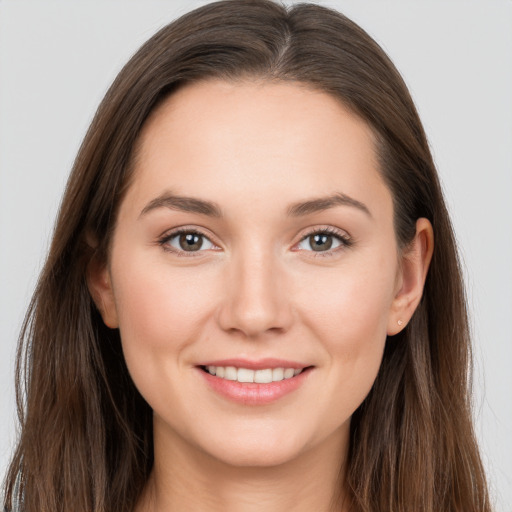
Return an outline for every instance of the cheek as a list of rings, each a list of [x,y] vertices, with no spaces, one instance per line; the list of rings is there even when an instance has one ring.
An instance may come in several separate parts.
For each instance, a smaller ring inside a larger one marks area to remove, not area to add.
[[[176,268],[165,263],[165,258],[148,258],[143,252],[139,255],[132,253],[129,258],[118,258],[117,267],[112,269],[115,298],[124,355],[132,377],[137,384],[150,383],[156,384],[163,376],[159,372],[176,372],[176,364],[184,363],[183,356],[188,346],[198,340],[203,329],[205,320],[214,304],[215,286],[205,273],[199,273],[191,267]],[[152,373],[147,375],[151,367]]]
[[[194,288],[192,279],[178,279],[185,276],[170,276],[168,280],[163,274],[152,272],[150,268],[131,274],[130,279],[116,290],[116,303],[121,329],[132,338],[137,338],[137,342],[153,346],[168,345],[170,340],[182,339],[186,326],[189,330],[194,325],[190,320],[196,317],[201,307],[201,297]]]
[[[322,344],[329,373],[328,387],[320,399],[324,401],[323,406],[331,412],[334,421],[351,416],[370,391],[379,369],[386,340],[388,319],[394,293],[396,262],[392,259],[385,261],[380,259],[357,266],[349,265],[321,273],[317,272],[314,280],[305,283],[305,288],[296,290],[301,304],[302,318],[309,329]],[[313,288],[317,293],[311,294]]]
[[[371,343],[374,338],[385,338],[388,318],[394,294],[395,265],[391,262],[380,263],[354,266],[349,265],[326,272],[317,272],[296,291],[300,298],[302,314],[312,328],[323,333],[322,338],[331,345],[334,352],[362,348],[367,343]]]

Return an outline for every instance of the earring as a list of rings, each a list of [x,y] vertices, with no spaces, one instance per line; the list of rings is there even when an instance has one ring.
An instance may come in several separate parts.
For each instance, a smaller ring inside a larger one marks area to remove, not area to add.
[[[400,327],[403,325],[403,321],[402,320],[398,320],[398,322],[397,322]]]

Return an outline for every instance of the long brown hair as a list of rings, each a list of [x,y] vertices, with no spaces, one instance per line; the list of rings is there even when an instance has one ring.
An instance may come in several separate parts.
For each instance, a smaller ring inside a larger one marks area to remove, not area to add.
[[[18,498],[25,512],[131,512],[145,484],[153,464],[152,411],[136,390],[124,363],[118,331],[105,327],[86,287],[86,270],[91,261],[105,261],[119,206],[130,179],[133,149],[145,120],[160,102],[181,85],[214,77],[232,81],[250,79],[301,82],[335,97],[368,123],[376,135],[381,172],[393,196],[396,237],[402,248],[414,237],[416,220],[424,216],[432,222],[436,244],[422,300],[409,325],[398,335],[388,338],[380,371],[372,390],[352,417],[347,480],[354,511],[438,512],[443,511],[485,512],[490,510],[485,479],[472,427],[469,394],[470,343],[464,292],[453,233],[424,131],[404,81],[383,51],[361,28],[339,13],[317,5],[299,4],[288,9],[269,0],[227,0],[207,5],[185,15],[156,33],[130,60],[113,83],[101,105],[82,144],[69,179],[56,224],[52,245],[31,303],[20,338],[17,369],[17,395],[21,434],[6,480],[5,508],[9,511]]]

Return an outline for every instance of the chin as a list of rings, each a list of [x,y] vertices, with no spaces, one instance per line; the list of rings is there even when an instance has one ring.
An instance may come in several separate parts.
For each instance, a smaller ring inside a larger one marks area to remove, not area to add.
[[[305,444],[289,435],[275,435],[275,433],[268,438],[264,438],[260,435],[251,436],[245,435],[241,435],[228,439],[223,442],[214,442],[212,447],[206,451],[213,457],[226,464],[237,467],[252,467],[259,468],[279,466],[295,459],[301,455],[305,450]]]
[[[235,467],[269,468],[279,466],[287,463],[293,460],[298,456],[297,452],[293,453],[280,451],[271,453],[268,449],[263,450],[246,450],[235,452],[225,453],[215,458],[226,464]]]

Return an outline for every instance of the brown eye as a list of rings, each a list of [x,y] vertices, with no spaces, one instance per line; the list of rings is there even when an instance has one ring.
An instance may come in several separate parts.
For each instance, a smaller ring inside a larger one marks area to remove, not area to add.
[[[161,241],[162,245],[167,247],[174,252],[182,253],[186,252],[188,253],[199,252],[205,250],[212,249],[214,245],[206,236],[198,232],[192,231],[181,231],[171,234]]]
[[[321,231],[318,231],[311,233],[303,238],[298,244],[298,248],[302,250],[319,253],[333,251],[340,247],[347,247],[351,245],[351,242],[348,236],[338,232],[334,233],[325,230]]]
[[[179,237],[179,245],[182,250],[187,251],[196,251],[202,248],[203,243],[203,239],[202,235],[199,235],[195,233],[189,233],[187,234],[181,234]]]
[[[328,250],[332,247],[333,243],[333,236],[328,234],[315,234],[308,237],[310,246],[313,251],[321,251]]]

